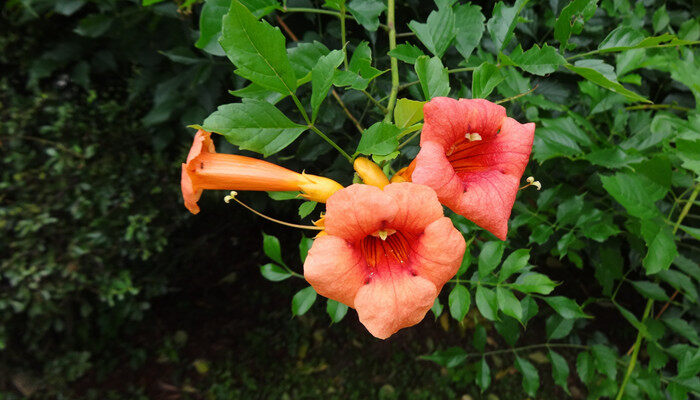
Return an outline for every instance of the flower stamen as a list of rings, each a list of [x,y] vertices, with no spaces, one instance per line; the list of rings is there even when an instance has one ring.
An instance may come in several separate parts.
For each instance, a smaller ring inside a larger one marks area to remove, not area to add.
[[[270,221],[286,226],[295,228],[312,230],[316,230],[323,231],[324,228],[320,226],[314,226],[295,224],[279,220],[265,215],[247,205],[241,201],[237,197],[237,192],[231,190],[230,194],[224,197],[224,202],[228,203],[233,200],[255,214]]]

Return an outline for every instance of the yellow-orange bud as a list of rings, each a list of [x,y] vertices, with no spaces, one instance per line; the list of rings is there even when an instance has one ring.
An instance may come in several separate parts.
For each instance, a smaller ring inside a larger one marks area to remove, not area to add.
[[[353,166],[355,170],[365,184],[376,186],[382,189],[390,183],[388,178],[377,164],[364,157],[359,157],[355,159]]]
[[[308,200],[323,203],[325,203],[330,196],[337,191],[343,188],[343,186],[331,179],[324,177],[302,173],[298,185],[303,197]]]

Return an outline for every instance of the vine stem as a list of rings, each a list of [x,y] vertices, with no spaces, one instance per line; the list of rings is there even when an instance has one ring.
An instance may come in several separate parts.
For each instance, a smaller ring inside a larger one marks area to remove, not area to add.
[[[343,2],[340,13],[339,17],[340,21],[341,37],[342,48],[343,54],[343,59],[344,69],[347,70],[348,68],[348,64],[346,36],[346,29],[345,20],[346,10]]]
[[[352,165],[353,162],[353,158],[341,148],[331,139],[316,127],[310,120],[306,111],[296,95],[293,93],[291,93],[291,97],[297,107],[298,108],[307,124],[307,127],[313,131],[322,138],[346,158]]]
[[[567,61],[573,60],[579,58],[597,54],[602,53],[608,53],[619,52],[617,51],[605,51],[606,49],[600,50],[595,50],[571,56],[566,58]],[[683,44],[674,44],[670,43],[664,44],[648,47],[649,48],[664,48],[671,47],[688,46],[692,46],[700,44],[700,41],[693,41]]]
[[[634,369],[641,346],[643,339],[642,331],[638,331],[631,358],[619,391],[615,399],[616,400],[620,400],[624,393],[625,388]],[[642,318],[641,323],[644,324],[651,310],[654,301],[650,298],[647,302]]]
[[[589,346],[584,345],[561,343],[540,343],[542,344],[531,345],[514,348],[497,350],[487,352],[469,353],[466,354],[466,357],[489,356],[513,352],[517,352],[542,348],[571,348],[584,350],[588,350]]]
[[[388,104],[386,108],[387,110],[384,121],[391,122],[394,108],[396,103],[399,87],[398,62],[396,58],[390,56],[392,84]],[[387,25],[389,29],[389,43],[390,51],[396,48],[395,8],[395,0],[387,0]]]

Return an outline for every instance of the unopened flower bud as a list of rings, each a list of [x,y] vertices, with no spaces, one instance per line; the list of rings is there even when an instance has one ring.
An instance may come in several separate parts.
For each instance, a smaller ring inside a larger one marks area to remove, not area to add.
[[[355,159],[353,166],[356,172],[362,179],[365,184],[376,186],[382,189],[390,183],[389,180],[381,169],[377,164],[366,158],[362,157],[359,157]]]
[[[337,191],[343,188],[343,186],[331,179],[324,177],[302,173],[299,184],[299,189],[302,193],[302,197],[308,200],[323,203],[325,203],[330,196]]]

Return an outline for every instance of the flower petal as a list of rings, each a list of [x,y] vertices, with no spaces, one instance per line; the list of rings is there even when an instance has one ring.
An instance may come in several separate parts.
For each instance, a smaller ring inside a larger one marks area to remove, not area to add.
[[[434,190],[427,186],[408,182],[404,183],[394,183],[387,185],[384,189],[384,193],[393,198],[398,210],[390,225],[395,229],[416,234],[420,234],[431,223],[443,217],[443,209]]]
[[[431,281],[440,290],[444,284],[456,274],[461,264],[466,248],[466,243],[463,236],[453,225],[451,220],[446,217],[441,217],[426,227],[423,234],[414,246],[415,253],[418,258],[414,264],[414,268],[419,275]]]
[[[484,99],[461,99],[457,100],[445,97],[436,97],[424,105],[424,118],[425,122],[421,136],[421,147],[424,142],[431,141],[437,142],[447,149],[456,142],[464,139],[466,133],[477,133],[485,140],[492,138],[499,130],[506,114],[505,108],[501,106]]]
[[[416,158],[416,167],[411,176],[412,181],[416,183],[428,186],[436,192],[440,201],[447,206],[451,208],[458,204],[461,195],[464,189],[461,181],[446,157],[444,147],[436,142],[427,141],[421,143],[421,148]]]
[[[399,209],[391,197],[375,186],[360,184],[353,184],[334,193],[328,200],[326,204],[325,229],[329,235],[338,236],[351,242],[356,242],[378,230],[383,228],[385,224],[393,219]]]
[[[438,293],[434,284],[428,280],[419,276],[414,276],[407,272],[401,272],[386,278],[375,279],[360,288],[355,298],[354,305],[358,313],[360,321],[374,337],[385,339],[401,329],[419,323],[433,304]]]
[[[365,284],[366,278],[364,263],[359,254],[354,250],[353,246],[337,236],[325,235],[315,239],[304,263],[304,277],[320,295],[327,297],[353,307],[355,297],[359,289]]]

